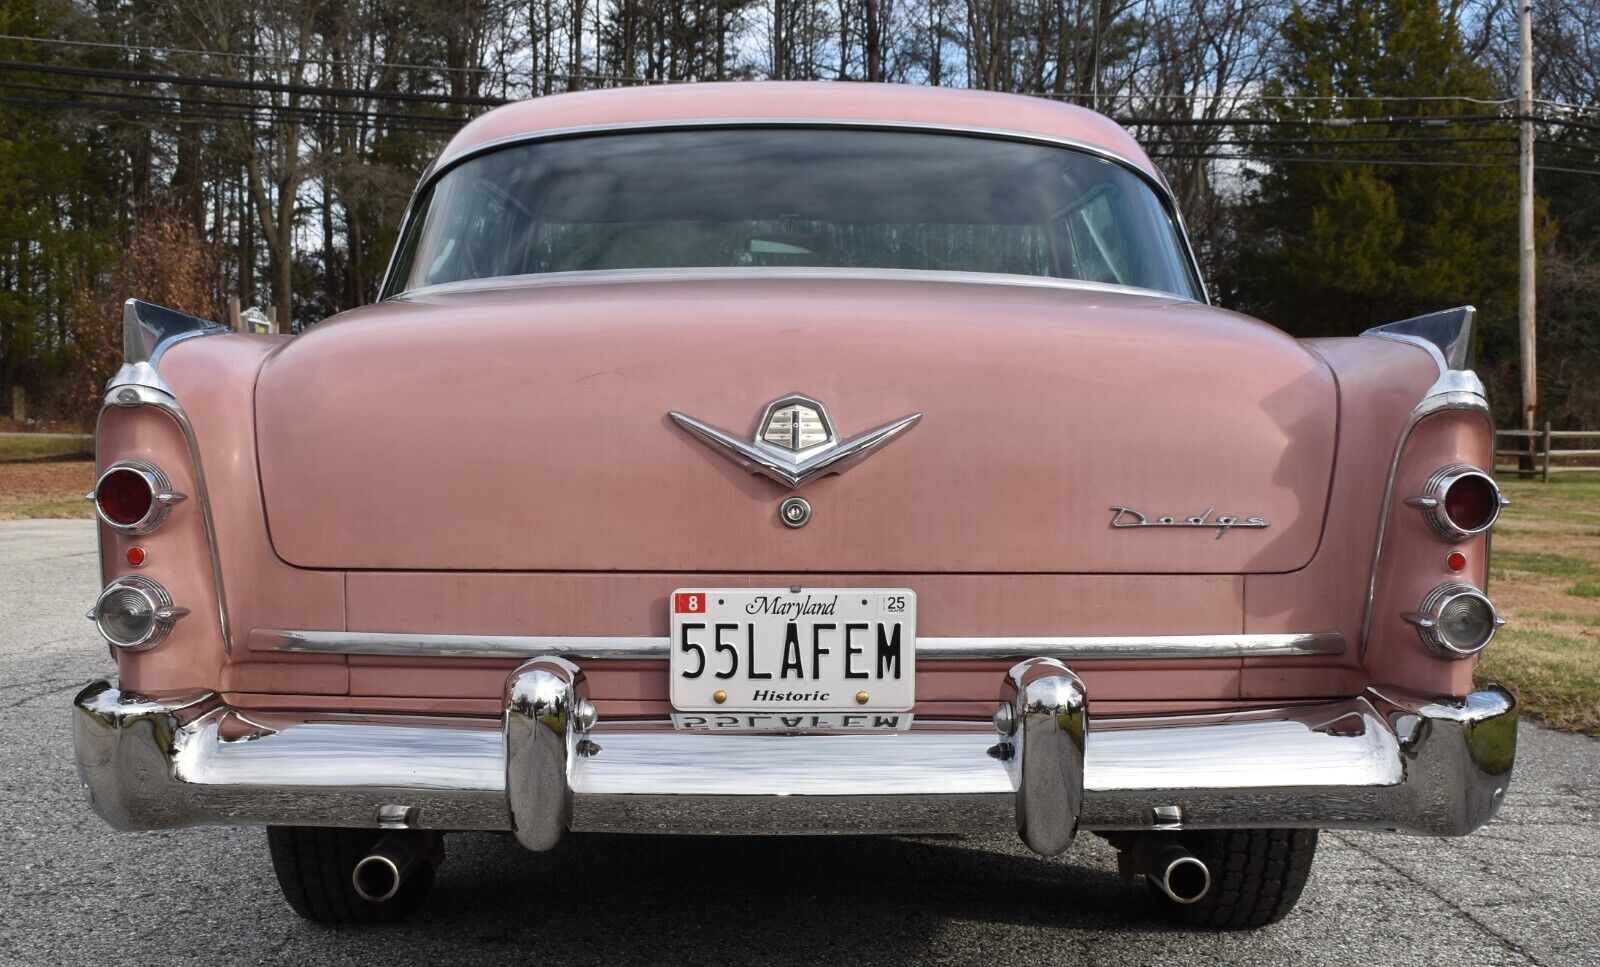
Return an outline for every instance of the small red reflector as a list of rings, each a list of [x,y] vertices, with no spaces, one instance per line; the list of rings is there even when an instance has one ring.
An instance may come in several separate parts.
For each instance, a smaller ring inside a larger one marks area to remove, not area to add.
[[[675,593],[674,598],[674,612],[682,614],[704,614],[706,610],[706,602],[704,593]]]
[[[129,564],[136,567],[141,566],[145,561],[147,556],[145,550],[141,547],[136,545],[129,547],[126,554],[126,558]]]
[[[96,490],[96,502],[102,514],[110,521],[118,525],[131,526],[139,523],[150,513],[154,500],[154,494],[148,482],[142,474],[130,469],[115,469],[105,475],[101,480]]]
[[[1466,556],[1462,553],[1458,551],[1449,554],[1447,558],[1447,565],[1450,570],[1454,572],[1459,572],[1465,569],[1467,562]]]

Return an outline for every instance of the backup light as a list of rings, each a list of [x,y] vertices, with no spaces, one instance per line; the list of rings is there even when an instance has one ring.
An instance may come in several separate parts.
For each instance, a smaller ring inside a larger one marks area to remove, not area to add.
[[[188,613],[188,609],[174,606],[168,592],[155,581],[139,576],[126,576],[113,581],[101,593],[89,615],[95,621],[98,631],[110,644],[126,651],[139,652],[154,648],[165,640],[177,620]]]
[[[1437,656],[1445,658],[1463,658],[1477,653],[1489,644],[1498,628],[1505,623],[1487,597],[1480,591],[1467,584],[1453,583],[1437,587],[1425,597],[1418,611],[1403,616],[1416,626],[1423,643]]]

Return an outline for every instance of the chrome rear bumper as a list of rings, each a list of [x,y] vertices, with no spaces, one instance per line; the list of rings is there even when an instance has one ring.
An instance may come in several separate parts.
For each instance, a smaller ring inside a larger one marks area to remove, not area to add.
[[[1060,661],[1033,658],[1014,667],[997,690],[997,722],[917,722],[904,732],[789,735],[685,731],[663,721],[595,721],[580,669],[564,659],[528,661],[509,678],[504,720],[323,713],[245,713],[229,708],[213,693],[162,702],[120,692],[104,681],[89,685],[75,700],[74,726],[78,768],[95,809],[111,826],[132,830],[207,824],[249,824],[511,830],[531,849],[549,848],[567,830],[653,833],[814,834],[966,832],[1017,829],[1032,848],[1047,855],[1064,849],[1078,830],[1276,827],[1391,829],[1425,835],[1465,835],[1494,816],[1510,779],[1518,716],[1511,694],[1495,686],[1462,699],[1429,700],[1378,688],[1349,700],[1234,713],[1088,720],[1082,682]]]

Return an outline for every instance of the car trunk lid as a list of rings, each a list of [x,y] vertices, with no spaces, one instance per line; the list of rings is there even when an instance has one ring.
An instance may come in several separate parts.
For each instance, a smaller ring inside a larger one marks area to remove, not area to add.
[[[259,456],[271,541],[284,561],[307,568],[540,571],[1231,573],[1288,571],[1305,565],[1319,544],[1335,447],[1335,386],[1326,366],[1292,339],[1261,323],[1185,300],[1048,283],[939,281],[767,272],[737,277],[655,277],[448,287],[354,311],[300,336],[263,366],[256,391]],[[766,405],[795,393],[824,403],[841,440],[917,413],[921,420],[841,473],[809,480],[796,490],[750,471],[667,415],[674,410],[749,442]],[[778,506],[797,493],[813,508],[805,527],[785,527]],[[1261,525],[1222,527],[1223,516]]]

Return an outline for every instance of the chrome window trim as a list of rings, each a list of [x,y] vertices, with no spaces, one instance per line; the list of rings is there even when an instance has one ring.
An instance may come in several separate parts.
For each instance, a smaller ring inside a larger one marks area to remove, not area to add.
[[[1041,276],[1012,275],[997,273],[882,268],[753,266],[745,268],[731,267],[614,269],[536,273],[468,279],[417,287],[387,298],[399,301],[415,301],[431,296],[464,292],[491,291],[528,286],[585,285],[599,283],[633,283],[738,280],[860,280],[1013,286],[1062,289],[1146,297],[1194,304],[1194,300],[1169,292],[1119,284]]]
[[[995,637],[918,637],[916,643],[918,659],[946,660],[1056,658],[1064,660],[1116,660],[1336,656],[1346,652],[1343,636],[1335,632],[1314,633],[1135,636]],[[557,636],[418,634],[349,631],[257,629],[249,633],[251,649],[281,652],[423,658],[521,658],[552,655],[575,660],[667,659],[670,643],[668,636]]]
[[[482,142],[449,157],[436,159],[425,169],[408,202],[379,290],[381,299],[390,299],[405,293],[393,290],[395,263],[413,220],[417,203],[440,177],[467,161],[504,148],[531,143],[634,132],[709,130],[725,128],[827,128],[937,134],[1009,141],[1076,150],[1116,164],[1135,174],[1153,189],[1174,223],[1199,299],[1168,291],[1160,294],[1186,301],[1210,304],[1209,291],[1189,237],[1176,194],[1160,175],[1147,169],[1133,159],[1104,147],[1062,136],[1000,128],[933,122],[858,119],[733,117],[727,118],[670,119],[575,126],[524,132]]]
[[[189,339],[230,332],[220,324],[168,310],[132,298],[124,304],[124,348],[129,357],[108,383],[97,419],[96,440],[97,454],[99,443],[99,422],[109,408],[150,406],[167,414],[179,428],[185,440],[194,474],[195,498],[201,512],[215,592],[219,628],[225,653],[231,653],[230,630],[216,528],[200,452],[192,424],[172,388],[161,377],[155,366],[172,346]],[[101,575],[106,574],[102,540],[96,540]],[[160,337],[151,342],[148,337],[153,329],[159,329]]]
[[[1474,371],[1454,368],[1439,346],[1431,340],[1409,333],[1389,331],[1387,327],[1378,327],[1362,332],[1361,337],[1379,338],[1411,345],[1428,353],[1439,370],[1439,375],[1413,409],[1397,440],[1389,465],[1378,522],[1357,656],[1364,657],[1370,640],[1377,584],[1388,526],[1393,507],[1398,469],[1407,443],[1416,426],[1429,416],[1448,411],[1462,411],[1478,413],[1484,418],[1490,431],[1491,452],[1493,448],[1493,423],[1484,385]],[[1475,313],[1473,306],[1462,307],[1462,333],[1454,345],[1470,345],[1470,332]]]

